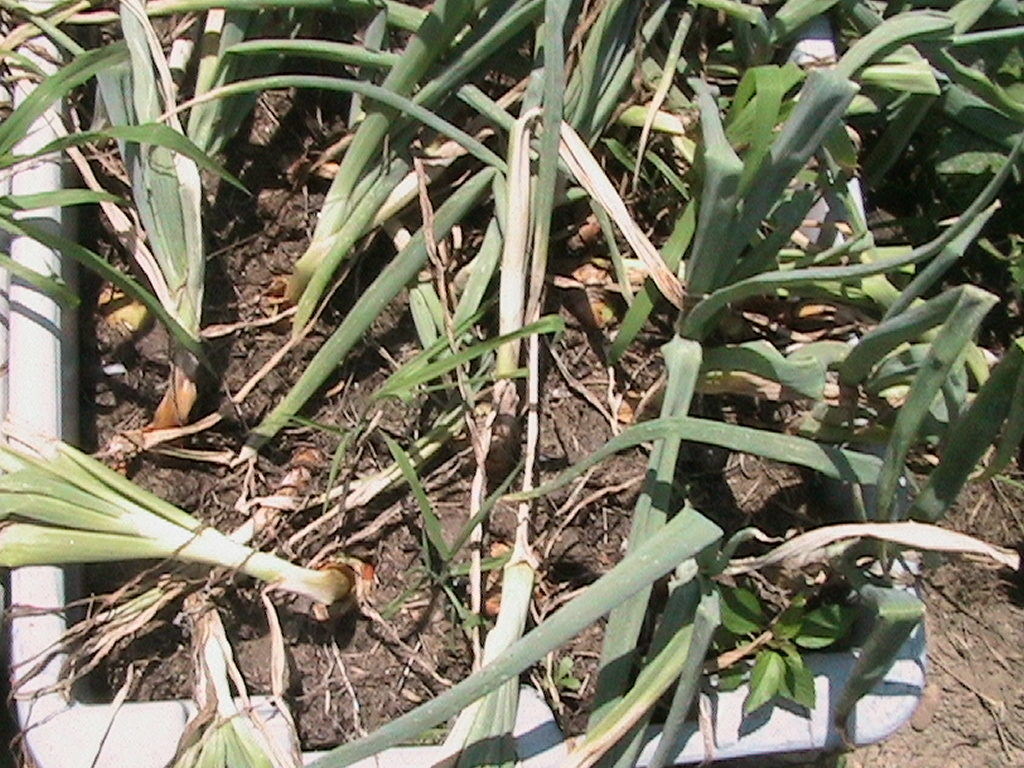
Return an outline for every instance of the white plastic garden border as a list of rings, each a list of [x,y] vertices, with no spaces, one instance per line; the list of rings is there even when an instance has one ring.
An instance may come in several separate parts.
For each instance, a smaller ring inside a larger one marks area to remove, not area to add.
[[[27,748],[39,768],[164,768],[173,756],[179,738],[195,707],[190,701],[132,702],[119,707],[68,700],[59,692],[44,692],[57,684],[63,657],[55,654],[21,692],[42,692],[31,700],[19,698],[18,717]],[[0,272],[0,330],[0,355],[6,355],[8,378],[0,377],[0,405],[10,417],[42,433],[73,439],[77,364],[73,319],[45,296]],[[856,660],[853,654],[822,654],[809,657],[819,705],[808,717],[777,707],[749,718],[741,714],[746,689],[706,697],[715,739],[713,755],[706,755],[703,737],[693,722],[675,762],[683,764],[756,755],[812,753],[844,746],[833,724],[833,712]],[[15,680],[53,648],[67,626],[63,612],[67,581],[64,569],[48,567],[14,569],[10,578],[10,603],[20,608],[43,609],[10,621],[10,663]],[[883,740],[910,718],[924,690],[925,641],[922,627],[905,643],[884,680],[858,703],[848,722],[851,742],[861,745]],[[534,689],[524,686],[516,732],[523,768],[559,768],[566,760],[566,747],[546,705]],[[411,747],[392,750],[358,764],[362,766],[432,767],[445,757],[443,747]],[[18,262],[43,273],[73,275],[55,253],[26,238],[16,238],[9,251]],[[12,179],[9,191],[16,194],[61,189],[62,175],[58,160],[38,163]],[[825,59],[834,54],[828,22],[820,20],[797,48],[795,59]],[[55,137],[47,117],[35,124],[21,151],[41,146]],[[660,730],[652,727],[639,764],[646,765],[655,750]],[[59,209],[45,213],[59,229],[65,225]],[[283,724],[265,701],[257,700],[271,721]],[[58,53],[43,39],[33,45],[48,48],[55,61]],[[26,95],[18,91],[15,105]],[[307,763],[320,755],[309,753]]]

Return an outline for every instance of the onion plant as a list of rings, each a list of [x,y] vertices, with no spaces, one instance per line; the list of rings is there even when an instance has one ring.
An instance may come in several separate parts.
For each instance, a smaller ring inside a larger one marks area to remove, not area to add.
[[[42,85],[6,127],[5,134],[15,139],[42,107],[65,95],[69,89],[94,76],[98,82],[100,110],[107,124],[98,130],[74,132],[40,152],[76,152],[77,146],[115,138],[131,186],[134,210],[122,212],[119,199],[103,192],[80,156],[73,154],[93,192],[77,191],[77,198],[64,191],[36,200],[10,200],[5,208],[17,213],[46,204],[97,203],[148,284],[149,291],[110,267],[106,261],[82,246],[35,226],[31,220],[23,224],[3,216],[8,230],[36,238],[85,264],[143,303],[166,325],[176,343],[171,353],[170,385],[152,420],[152,427],[179,426],[187,421],[196,398],[196,378],[202,355],[200,331],[205,269],[201,208],[202,190],[199,169],[209,170],[239,186],[239,182],[218,170],[209,155],[231,137],[251,104],[226,99],[195,109],[187,137],[174,109],[178,93],[170,66],[142,3],[122,3],[119,16],[124,42],[89,52],[56,28],[45,29],[75,56],[70,64]],[[211,30],[200,50],[202,61],[196,87],[206,91],[230,75],[232,68],[208,48],[215,36]],[[212,11],[211,25],[223,31],[224,47],[238,41],[249,18]],[[10,163],[30,161],[31,157],[6,156],[13,146],[5,143],[5,158]],[[40,278],[34,278],[41,288],[50,288]]]
[[[195,343],[199,340],[204,286],[205,264],[202,224],[202,189],[198,167],[193,160],[162,147],[119,141],[119,147],[132,187],[134,201],[150,247],[137,247],[133,255],[161,303]],[[139,125],[158,121],[176,103],[174,82],[162,48],[142,4],[131,1],[121,4],[121,25],[130,58],[121,65],[96,73],[104,111],[114,125]],[[153,425],[158,428],[186,424],[197,396],[196,384],[199,362],[189,350],[180,347],[172,356],[170,385],[154,416]],[[171,128],[182,134],[184,130],[174,114],[167,121]]]
[[[325,292],[338,265],[349,256],[354,244],[374,227],[374,218],[399,180],[384,172],[402,161],[402,155],[391,150],[389,137],[397,138],[403,130],[412,135],[416,128],[391,104],[375,99],[368,104],[368,113],[355,132],[319,216],[317,227],[310,245],[296,265],[289,287],[290,296],[299,302],[300,310],[295,320],[296,330],[304,325]],[[380,87],[393,96],[409,98],[420,108],[434,109],[460,87],[467,78],[488,57],[494,55],[540,13],[543,4],[537,0],[522,0],[509,4],[496,4],[482,12],[486,4],[459,0],[444,1],[433,6],[402,54],[389,70]],[[425,79],[432,66],[447,52],[451,58],[432,78]],[[467,33],[464,26],[482,13]],[[368,192],[376,203],[366,206]]]
[[[9,175],[34,162],[64,152],[76,157],[76,163],[85,163],[77,148],[112,139],[137,148],[161,149],[168,156],[176,156],[237,186],[242,186],[177,130],[161,123],[110,125],[94,130],[72,132],[41,147],[25,150],[18,144],[48,109],[75,89],[102,73],[124,67],[130,60],[128,47],[120,43],[96,50],[85,50],[69,38],[61,40],[75,55],[67,64],[36,87],[0,125],[0,174]],[[151,290],[92,250],[45,225],[44,221],[34,216],[34,211],[47,207],[98,204],[128,249],[141,255],[154,275],[159,270],[148,247],[138,239],[136,226],[120,207],[124,200],[102,189],[93,177],[88,188],[68,188],[52,192],[4,197],[0,202],[0,226],[10,234],[33,238],[81,264],[141,303],[166,326],[178,344],[198,360],[203,354],[196,331],[190,331],[183,323],[187,320],[176,311],[169,289]],[[22,279],[66,305],[75,306],[78,300],[60,281],[28,271],[1,256],[5,266]],[[79,165],[84,177],[90,177],[88,165]],[[156,286],[164,285],[158,274]]]
[[[213,605],[193,602],[189,607],[193,648],[195,697],[199,710],[185,729],[171,768],[230,768],[237,765],[252,768],[298,768],[302,761],[297,739],[293,738],[285,750],[268,724],[250,702],[241,673],[235,663],[222,620]],[[279,692],[282,687],[283,658],[275,647],[271,675],[274,679],[276,714],[290,722],[290,713]],[[280,643],[280,629],[272,623],[272,634],[275,645]]]
[[[256,11],[213,8],[207,12],[195,56],[197,63],[193,96],[198,97],[229,81],[265,74],[278,63],[271,57],[256,60],[249,58],[228,56],[228,51],[238,45],[244,45],[246,39],[256,37],[273,21],[286,26],[294,23],[287,8],[280,17],[271,20],[270,10]],[[231,141],[247,117],[252,113],[259,94],[246,94],[235,98],[221,99],[199,104],[189,112],[186,133],[193,142],[209,155],[216,155]]]
[[[5,445],[0,452],[0,520],[0,564],[10,568],[31,565],[121,561],[147,559],[170,559],[232,569],[263,581],[280,590],[305,597],[328,607],[353,597],[357,576],[352,566],[336,561],[316,570],[298,566],[272,554],[251,549],[138,486],[96,460],[59,441],[26,440],[43,459]],[[25,436],[14,430],[17,440],[25,442]]]

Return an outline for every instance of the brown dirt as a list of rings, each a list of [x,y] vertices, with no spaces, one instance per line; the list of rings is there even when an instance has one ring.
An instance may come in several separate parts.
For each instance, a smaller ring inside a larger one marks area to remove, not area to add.
[[[377,571],[376,607],[388,618],[388,626],[350,616],[332,625],[322,626],[296,610],[284,611],[284,631],[296,673],[290,693],[305,747],[323,747],[374,728],[418,704],[468,672],[469,647],[450,604],[438,590],[424,586],[419,513],[411,499],[389,496],[349,513],[284,552],[301,561],[312,559],[386,514],[393,520],[350,552],[372,561]],[[612,567],[620,558],[646,461],[639,448],[608,460],[584,480],[547,497],[534,512],[535,546],[546,556],[538,589],[538,613],[543,616]],[[554,350],[570,375],[564,377],[550,359],[546,366],[540,460],[543,480],[595,450],[613,435],[610,423],[595,404],[605,401],[608,375],[590,335],[567,313],[570,329]],[[754,521],[767,528],[780,519],[793,526],[809,518],[799,473],[787,467],[749,460],[730,460],[726,453],[687,447],[679,480],[693,486],[695,503],[730,530]],[[263,228],[258,236],[219,251],[217,273],[234,275],[233,294],[217,305],[210,322],[252,321],[270,313],[264,288],[301,250],[308,228],[294,223],[317,204],[286,188],[260,194],[255,211]],[[235,391],[286,339],[287,327],[249,328],[213,345],[222,366],[226,393],[208,393],[202,413],[216,408],[226,418],[188,443],[193,448],[237,450],[249,427],[288,390],[323,337],[316,334],[283,361],[236,411],[225,408],[226,394]],[[105,446],[118,431],[141,426],[159,399],[166,363],[166,338],[156,329],[128,344],[99,338],[100,362],[123,361],[129,372],[113,381],[94,372],[90,409],[95,415],[94,445]],[[233,505],[243,491],[244,471],[151,455],[140,456],[132,467],[133,480],[228,531],[241,520]],[[98,691],[118,690],[130,663],[137,665],[137,699],[189,696],[189,640],[173,608],[159,626],[103,664],[90,683]],[[315,400],[305,412],[318,424],[351,428],[367,397],[389,372],[386,356],[401,360],[416,350],[409,318],[399,311],[383,315],[364,346],[356,351],[336,379],[345,383],[341,393]],[[213,591],[252,693],[268,692],[266,624],[253,585],[240,579],[232,590]],[[338,438],[328,430],[299,427],[282,432],[258,463],[252,495],[272,494],[296,451],[316,448],[326,460],[314,470],[308,493],[325,491]],[[448,535],[465,523],[471,465],[458,446],[424,479]],[[584,685],[575,693],[548,687],[567,731],[580,729],[601,643],[601,627],[594,627],[564,649]],[[621,368],[633,391],[645,392],[658,377],[657,348],[663,336],[645,337]],[[378,440],[368,441],[351,467],[344,466],[339,482],[385,465],[390,457]],[[488,524],[485,550],[513,539],[514,511],[498,505]],[[416,408],[390,408],[380,427],[401,440],[417,429]],[[315,507],[289,520],[268,544],[280,545],[320,513]],[[92,588],[114,587],[125,578],[125,568],[93,569]],[[335,297],[324,327],[351,301],[351,295]],[[569,497],[581,499],[613,486],[617,489],[580,508]],[[455,582],[455,592],[465,601],[465,583]],[[544,685],[542,669],[530,676]],[[244,222],[233,222],[234,231],[244,231]]]
[[[926,574],[923,583],[928,608],[929,684],[922,704],[910,725],[885,743],[856,752],[852,764],[864,768],[899,765],[948,768],[1024,766],[1024,608],[1020,583],[1008,584],[1000,575],[983,566],[962,562],[944,565]],[[949,520],[949,526],[1014,548],[1024,539],[1021,511],[1024,507],[1024,492],[996,480],[969,491]]]
[[[385,622],[361,621],[352,614],[322,625],[308,616],[303,606],[284,606],[281,619],[294,673],[289,694],[305,748],[326,747],[378,726],[434,695],[467,672],[467,646],[446,603],[424,587],[414,506],[387,497],[365,509],[353,510],[285,551],[294,559],[306,562],[382,514],[392,512],[393,522],[352,552],[375,563],[379,583],[374,599],[379,609],[394,603],[396,613]],[[307,151],[295,144],[296,126],[324,113],[321,104],[307,103],[294,109],[272,101],[254,127],[250,144],[232,160],[232,170],[259,193],[254,201],[233,190],[222,190],[212,214],[213,236],[205,324],[257,321],[277,311],[267,292],[274,279],[286,275],[304,247],[327,182],[314,179],[293,187],[287,172]],[[247,432],[284,395],[365,282],[359,274],[326,311],[320,327],[266,378],[238,408],[228,398],[286,341],[289,325],[247,329],[210,344],[223,384],[222,391],[207,391],[196,411],[200,415],[219,410],[224,419],[215,428],[191,439],[188,448],[238,451]],[[411,352],[414,335],[404,316],[385,313],[371,332],[372,340],[354,353],[343,371],[347,383],[340,393],[318,397],[305,412],[325,429],[291,428],[263,452],[251,490],[254,495],[273,494],[296,451],[315,449],[322,458],[308,489],[309,494],[326,490],[330,460],[339,442],[328,427],[351,428],[368,395],[383,381],[389,370],[381,349],[401,360]],[[166,336],[157,328],[130,342],[111,339],[101,325],[97,331],[101,364],[123,362],[128,374],[112,379],[93,366],[85,383],[86,412],[95,416],[92,444],[103,448],[117,432],[142,426],[159,400],[167,369]],[[146,454],[131,467],[134,481],[227,531],[242,520],[233,506],[242,492],[245,471]],[[189,697],[191,669],[189,639],[174,615],[180,604],[163,616],[162,625],[124,647],[89,680],[96,693],[118,689],[131,662],[142,673],[134,698]],[[251,693],[269,693],[267,629],[255,586],[241,578],[232,590],[213,590]],[[360,449],[356,469],[364,474],[391,461],[381,441],[375,439]],[[380,427],[400,438],[418,429],[408,408],[391,408]],[[320,513],[316,508],[294,517],[262,546],[277,547]],[[94,589],[125,577],[104,568],[91,569]],[[269,136],[264,129],[273,122],[281,126]],[[271,121],[269,110],[284,110]],[[358,704],[347,694],[354,689]]]

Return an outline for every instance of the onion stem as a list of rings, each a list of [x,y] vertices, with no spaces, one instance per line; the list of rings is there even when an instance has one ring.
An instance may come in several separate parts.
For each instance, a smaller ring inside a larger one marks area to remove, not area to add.
[[[357,572],[345,563],[331,563],[317,569],[302,567],[273,554],[252,549],[130,482],[94,459],[62,443],[31,440],[32,447],[50,458],[39,459],[0,445],[0,467],[7,472],[0,477],[0,565],[11,567],[150,559],[168,559],[227,568],[269,583],[273,587],[329,606],[347,598],[355,591]]]

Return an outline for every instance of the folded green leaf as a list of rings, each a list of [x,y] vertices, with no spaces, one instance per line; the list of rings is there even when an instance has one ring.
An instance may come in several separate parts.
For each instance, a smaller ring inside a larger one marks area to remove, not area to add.
[[[781,693],[787,668],[782,654],[773,650],[765,649],[758,652],[750,677],[750,690],[743,707],[744,714],[749,715],[764,706]]]
[[[1013,94],[979,70],[964,64],[947,51],[939,49],[930,53],[930,58],[935,66],[955,83],[1012,119],[1018,123],[1024,122],[1024,103],[1015,98]]]
[[[771,41],[774,46],[778,46],[791,38],[806,24],[814,18],[826,13],[836,4],[837,0],[788,0],[773,16],[769,23],[771,31]]]
[[[705,351],[701,366],[701,376],[706,381],[726,377],[731,373],[742,372],[781,384],[785,389],[811,399],[821,399],[825,388],[825,369],[818,360],[808,356],[789,358],[783,356],[773,345],[766,341],[756,341],[742,344],[711,348]]]
[[[856,616],[852,608],[833,603],[827,603],[806,613],[801,622],[799,630],[794,639],[796,645],[809,649],[819,649],[828,647],[847,636],[854,623]]]
[[[767,20],[763,12],[759,7],[736,0],[697,0],[696,4],[705,7],[715,10],[742,20],[751,25],[767,28]]]
[[[754,634],[763,630],[768,622],[761,601],[753,590],[743,587],[727,587],[723,586],[720,590],[721,604],[721,617],[722,625],[733,634],[741,636]]]
[[[785,665],[785,671],[780,691],[782,696],[807,709],[813,709],[816,702],[816,693],[813,674],[800,653],[784,648],[783,657]]]
[[[910,41],[951,39],[954,27],[954,22],[951,16],[943,12],[931,10],[920,10],[901,13],[886,19],[867,34],[857,40],[847,51],[840,60],[835,70],[838,75],[852,79],[856,73],[874,59],[887,53]]]
[[[720,287],[722,280],[732,272],[738,253],[727,249],[724,234],[731,231],[735,222],[739,205],[739,186],[744,167],[725,135],[716,102],[705,84],[695,81],[693,85],[696,91],[701,112],[701,125],[703,140],[701,155],[704,171],[704,181],[699,204],[697,229],[686,268],[687,289],[690,294],[700,296]]]
[[[859,76],[859,81],[863,85],[880,87],[899,92],[937,96],[940,95],[940,88],[932,69],[926,60],[922,59],[914,62],[896,63],[881,63],[869,65],[862,70]]]

